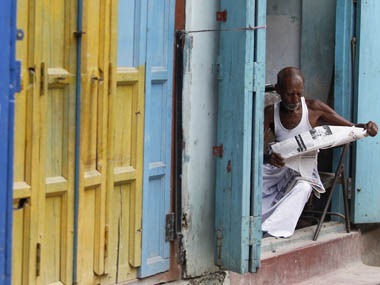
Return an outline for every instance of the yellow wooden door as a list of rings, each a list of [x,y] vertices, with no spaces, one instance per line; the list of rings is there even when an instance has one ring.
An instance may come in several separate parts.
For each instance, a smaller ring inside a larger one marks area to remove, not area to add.
[[[38,213],[38,248],[40,254],[39,284],[61,283],[66,284],[71,281],[72,263],[73,231],[74,156],[75,138],[75,101],[76,41],[74,35],[76,27],[76,0],[41,0],[35,2],[36,12],[36,43],[35,56],[40,65],[39,116],[39,123],[40,133],[39,140],[40,148],[39,155],[40,187],[38,193],[39,202]]]
[[[36,163],[38,160],[38,138],[32,135],[33,122],[36,122],[36,109],[37,105],[33,99],[37,97],[36,71],[33,62],[33,58],[30,54],[31,45],[33,28],[28,25],[29,21],[34,21],[34,16],[29,9],[29,0],[19,0],[18,5],[17,26],[25,32],[24,41],[17,41],[17,58],[22,62],[21,81],[21,91],[15,97],[15,116],[14,149],[14,189],[13,193],[14,199],[12,246],[12,284],[28,284],[30,276],[33,276],[33,271],[29,277],[29,273],[33,270],[30,256],[35,255],[36,235],[36,228],[31,229],[31,201],[37,202],[36,194],[38,181],[38,170],[36,170]],[[38,128],[34,129],[38,132]]]
[[[106,221],[109,228],[108,243],[108,255],[106,261],[108,276],[104,283],[111,284],[123,282],[136,278],[136,269],[141,263],[141,231],[142,197],[143,144],[144,122],[144,91],[145,65],[139,61],[139,55],[143,54],[143,40],[139,37],[145,37],[138,31],[141,27],[141,14],[143,14],[142,5],[143,1],[127,0],[112,0],[111,20],[110,81],[110,90],[108,112],[109,123],[108,138],[108,155],[109,159],[107,185],[107,217]],[[123,32],[126,37],[127,46],[120,46],[118,39]],[[119,57],[124,52],[130,60],[126,63],[121,61]],[[120,26],[120,17],[129,19],[128,24]]]
[[[13,240],[13,284],[67,284],[71,282],[72,270],[73,226],[73,204],[75,105],[75,58],[76,46],[74,37],[76,14],[76,1],[72,0],[51,1],[47,0],[19,0],[18,5],[18,26],[24,30],[26,37],[17,47],[17,56],[22,62],[22,90],[16,99],[15,134],[14,205],[20,209],[14,211]]]
[[[15,132],[14,209],[13,234],[13,284],[72,284],[73,268],[76,268],[76,283],[81,284],[111,284],[136,279],[136,268],[141,264],[141,206],[143,154],[144,82],[145,71],[144,64],[117,65],[118,1],[106,0],[84,0],[83,5],[83,28],[81,61],[80,128],[79,162],[78,217],[74,217],[75,189],[75,111],[77,51],[76,40],[77,0],[18,0],[18,27],[25,31],[25,39],[17,44],[17,58],[22,61],[22,91],[16,96]],[[77,252],[74,253],[74,223],[75,218],[78,226]],[[123,27],[127,32],[130,28],[135,34],[139,27],[137,20],[134,25]],[[77,257],[77,264],[72,263],[75,253]],[[135,47],[134,43],[128,43],[129,47]]]
[[[85,33],[82,38],[81,73],[81,104],[80,161],[79,204],[78,228],[77,279],[78,284],[99,284],[102,277],[106,275],[104,267],[106,248],[106,242],[107,228],[105,224],[106,188],[107,170],[107,129],[107,113],[109,85],[108,81],[109,67],[109,28],[110,6],[108,0],[86,0],[83,7],[83,29]]]

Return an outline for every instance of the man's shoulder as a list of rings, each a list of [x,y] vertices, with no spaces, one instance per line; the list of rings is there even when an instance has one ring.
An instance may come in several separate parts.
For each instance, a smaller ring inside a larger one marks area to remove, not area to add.
[[[305,98],[306,106],[307,104],[308,109],[315,110],[315,111],[323,109],[323,105],[321,101],[317,99],[307,98]]]
[[[264,114],[267,115],[273,114],[274,110],[274,104],[270,104],[272,105],[267,105],[264,109]]]

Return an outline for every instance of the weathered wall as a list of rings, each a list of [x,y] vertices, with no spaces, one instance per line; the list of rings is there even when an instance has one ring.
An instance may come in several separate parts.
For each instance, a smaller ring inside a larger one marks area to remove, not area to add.
[[[284,67],[289,66],[293,66],[300,67],[301,16],[301,0],[290,0],[286,1],[280,0],[267,0],[267,29],[266,52],[266,83],[271,84],[276,83],[276,76],[278,71]]]
[[[325,102],[331,103],[332,95],[329,90],[332,89],[333,79],[334,54],[335,38],[335,23],[336,1],[326,0],[302,0],[302,19],[301,42],[301,58],[300,63],[301,69],[305,77],[305,95],[313,98],[317,98]]]
[[[276,82],[276,75],[279,70],[286,66],[295,66],[301,68],[305,78],[305,96],[319,99],[325,102],[331,102],[333,97],[329,96],[333,74],[334,56],[335,18],[335,1],[327,0],[322,0],[318,1],[312,0],[267,0],[267,42],[266,75],[266,83],[271,84]]]
[[[214,211],[215,189],[215,162],[212,156],[212,147],[215,143],[216,137],[217,97],[217,83],[213,69],[218,51],[218,36],[216,32],[207,32],[203,33],[190,33],[186,35],[186,40],[184,54],[185,61],[184,72],[183,99],[183,129],[184,143],[182,176],[183,214],[183,239],[186,258],[186,263],[184,271],[186,277],[198,276],[216,270],[213,257],[214,253]],[[214,29],[218,27],[215,17],[218,6],[218,1],[191,0],[186,2],[186,30],[190,31],[206,29]]]

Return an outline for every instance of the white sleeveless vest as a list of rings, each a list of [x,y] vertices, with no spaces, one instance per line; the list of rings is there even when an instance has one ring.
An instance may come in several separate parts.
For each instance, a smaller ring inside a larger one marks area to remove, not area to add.
[[[280,119],[280,102],[275,103],[274,106],[274,129],[276,141],[282,141],[291,137],[293,137],[301,133],[309,130],[312,129],[311,125],[309,121],[308,109],[306,103],[305,99],[302,95],[301,99],[302,111],[302,115],[301,119],[299,123],[296,127],[292,129],[288,129],[283,126]]]

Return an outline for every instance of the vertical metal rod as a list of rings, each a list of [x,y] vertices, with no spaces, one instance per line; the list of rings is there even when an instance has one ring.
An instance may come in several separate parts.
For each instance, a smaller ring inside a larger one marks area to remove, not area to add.
[[[74,189],[74,220],[73,249],[73,277],[72,283],[77,285],[77,266],[78,244],[78,229],[79,195],[80,163],[80,136],[81,114],[81,60],[82,38],[82,14],[83,2],[82,0],[78,0],[77,5],[77,30],[76,34],[77,38],[76,70],[76,87],[75,110],[75,166]]]
[[[347,143],[343,148],[339,161],[338,165],[336,169],[335,175],[331,188],[325,207],[319,222],[316,230],[313,237],[313,240],[316,241],[318,237],[324,220],[328,210],[329,205],[330,205],[334,190],[341,172],[341,169],[343,161],[348,145]]]
[[[343,199],[344,201],[344,206],[345,220],[346,232],[349,233],[350,231],[350,220],[348,204],[348,198],[347,187],[347,183],[344,171],[344,168],[342,164],[341,176],[342,184]]]

